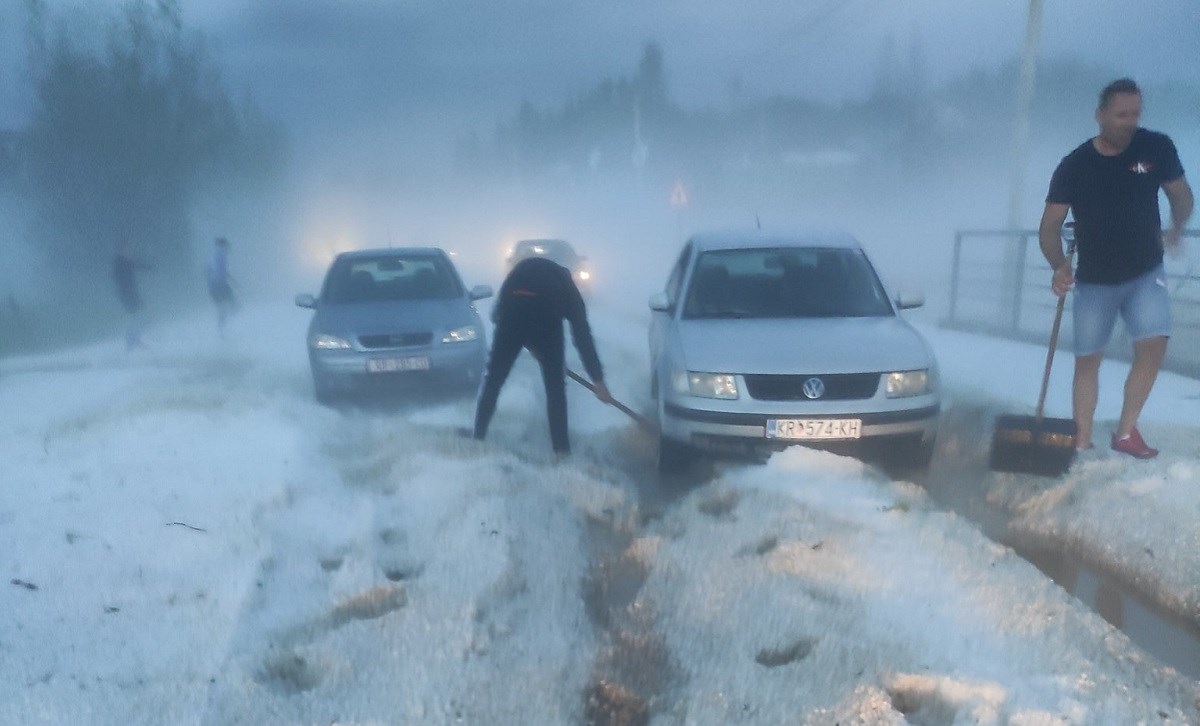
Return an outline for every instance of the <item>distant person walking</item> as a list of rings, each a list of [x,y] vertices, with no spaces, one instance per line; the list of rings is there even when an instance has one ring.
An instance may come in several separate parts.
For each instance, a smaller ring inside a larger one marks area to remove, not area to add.
[[[1173,142],[1168,136],[1139,127],[1142,94],[1134,81],[1122,78],[1103,88],[1095,115],[1100,132],[1064,157],[1053,174],[1039,231],[1040,248],[1053,269],[1052,292],[1061,297],[1074,287],[1075,368],[1073,390],[1073,408],[1079,448],[1090,448],[1098,391],[1098,371],[1118,313],[1134,342],[1134,360],[1124,387],[1124,401],[1116,431],[1111,435],[1111,449],[1140,458],[1152,458],[1159,453],[1145,442],[1136,425],[1161,367],[1171,329],[1170,306],[1163,260],[1164,249],[1181,249],[1184,226],[1193,211],[1193,197]],[[1074,217],[1078,256],[1077,269],[1073,271],[1062,248],[1061,229],[1069,210]],[[1170,225],[1163,231],[1157,195],[1161,187],[1170,205]]]
[[[530,257],[516,264],[503,282],[492,315],[496,325],[485,375],[479,394],[474,425],[474,438],[484,440],[500,391],[522,347],[531,351],[540,364],[546,396],[547,413],[553,450],[559,456],[569,454],[564,354],[565,350],[563,320],[570,324],[572,337],[586,371],[593,382],[596,397],[603,402],[612,404],[612,399],[603,381],[603,373],[587,319],[585,304],[569,270],[546,258]]]
[[[127,350],[147,347],[141,337],[143,304],[138,288],[136,276],[137,271],[151,269],[149,265],[134,259],[130,252],[130,245],[126,239],[119,243],[113,262],[111,274],[115,284],[117,296],[126,313],[126,333],[125,338]]]
[[[214,243],[214,248],[206,267],[206,281],[209,293],[217,309],[219,335],[224,338],[226,320],[237,309],[237,303],[232,287],[232,281],[228,269],[228,260],[229,244],[227,239],[223,237],[217,237]]]

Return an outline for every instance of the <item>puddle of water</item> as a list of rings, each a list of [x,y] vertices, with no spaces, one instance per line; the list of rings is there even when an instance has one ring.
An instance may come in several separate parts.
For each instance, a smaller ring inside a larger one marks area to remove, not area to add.
[[[990,424],[995,412],[984,408],[956,407],[944,412],[935,460],[926,474],[909,479],[922,485],[939,505],[975,522],[989,539],[1010,547],[1080,601],[1127,635],[1133,643],[1166,665],[1173,667],[1187,677],[1200,680],[1200,628],[1162,611],[1138,597],[1133,590],[1098,572],[1079,560],[1063,552],[1031,549],[1007,540],[1010,515],[986,503],[987,448],[990,444]]]
[[[1019,555],[1033,564],[1056,583],[1128,636],[1134,643],[1189,678],[1200,681],[1200,628],[1180,621],[1169,614],[1160,613],[1154,607],[1143,602],[1119,584],[1089,569],[1074,558],[1059,552],[1014,549]]]

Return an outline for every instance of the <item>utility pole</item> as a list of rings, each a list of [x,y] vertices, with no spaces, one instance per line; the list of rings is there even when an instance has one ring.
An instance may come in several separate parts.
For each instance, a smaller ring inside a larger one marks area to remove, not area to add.
[[[1043,16],[1043,0],[1030,0],[1018,82],[1016,92],[1016,107],[1011,156],[1011,179],[1008,220],[1008,228],[1012,234],[1006,245],[1000,311],[1002,319],[1006,311],[1015,325],[1017,320],[1021,286],[1023,281],[1026,246],[1025,237],[1016,232],[1024,228],[1022,202],[1031,124],[1030,120],[1035,86],[1037,56]]]

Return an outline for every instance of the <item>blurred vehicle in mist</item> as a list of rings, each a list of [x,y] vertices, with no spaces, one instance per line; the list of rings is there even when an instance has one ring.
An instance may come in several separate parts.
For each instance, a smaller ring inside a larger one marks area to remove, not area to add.
[[[525,239],[517,242],[505,258],[508,272],[519,262],[530,257],[545,257],[570,270],[575,283],[584,294],[590,292],[593,275],[587,256],[580,256],[569,242],[559,239]]]
[[[491,287],[484,284],[467,289],[448,254],[440,248],[396,248],[345,252],[336,257],[326,275],[318,298],[304,293],[295,298],[296,305],[314,310],[306,340],[316,399],[325,404],[348,394],[393,391],[428,391],[475,392],[483,372],[487,350],[485,329],[473,302],[493,295]]]
[[[931,457],[941,403],[936,361],[928,343],[897,311],[923,305],[920,294],[890,299],[864,249],[848,234],[774,236],[755,232],[696,236],[687,243],[671,271],[664,291],[650,298],[651,387],[660,427],[660,468],[666,472],[683,467],[698,451],[719,455],[755,457],[796,444],[869,455],[880,454],[906,464],[927,465]]]

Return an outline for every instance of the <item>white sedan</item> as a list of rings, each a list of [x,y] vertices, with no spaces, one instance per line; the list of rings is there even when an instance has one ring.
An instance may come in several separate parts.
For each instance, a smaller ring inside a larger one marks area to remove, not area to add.
[[[696,236],[686,244],[671,272],[664,291],[651,298],[650,356],[653,394],[660,428],[660,467],[667,471],[681,467],[697,452],[752,457],[790,445],[803,444],[860,454],[873,447],[912,463],[926,464],[931,456],[941,402],[935,358],[927,342],[897,311],[923,304],[921,297],[890,299],[867,255],[856,240],[844,234],[774,236],[755,232]]]

